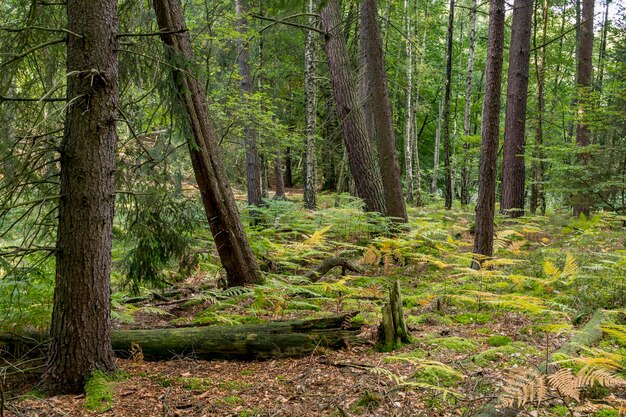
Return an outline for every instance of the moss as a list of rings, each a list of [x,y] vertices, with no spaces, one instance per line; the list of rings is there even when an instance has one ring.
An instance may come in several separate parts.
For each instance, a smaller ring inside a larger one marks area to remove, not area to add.
[[[249,383],[245,383],[238,381],[224,381],[219,384],[219,388],[226,390],[233,391],[241,391],[247,388],[249,388],[253,386],[253,384]]]
[[[211,386],[207,379],[203,378],[193,377],[179,377],[181,378],[176,378],[175,382],[180,385],[184,388],[193,391],[204,391],[206,390]]]
[[[428,365],[416,371],[412,377],[416,382],[429,384],[438,387],[444,387],[449,388],[457,386],[463,379],[463,375],[455,371],[439,366],[432,366]]]
[[[499,347],[509,345],[512,341],[510,337],[501,335],[495,335],[491,337],[490,337],[487,342],[489,346],[495,347]]]
[[[378,407],[381,403],[383,399],[379,394],[370,392],[371,391],[366,391],[363,396],[360,397],[359,400],[350,407],[352,411],[357,412],[363,409],[372,409]]]
[[[434,346],[438,349],[446,349],[458,352],[464,352],[476,350],[479,347],[475,341],[460,337],[456,336],[447,337],[435,338],[425,341],[430,345]]]
[[[431,312],[425,314],[414,316],[416,315],[408,315],[406,321],[407,325],[427,325],[432,326],[453,324],[453,321],[447,316]]]
[[[492,319],[492,315],[489,313],[484,312],[480,313],[467,313],[455,315],[450,318],[455,322],[466,325],[469,324],[484,324],[488,322]]]
[[[476,355],[471,358],[473,362],[480,366],[485,366],[490,362],[494,362],[504,357],[508,358],[507,362],[515,364],[520,364],[524,362],[521,357],[523,355],[538,354],[537,349],[522,342],[514,342],[508,345],[492,348]]]
[[[595,417],[619,417],[620,415],[618,411],[613,409],[604,409],[594,413],[592,416]]]
[[[87,410],[101,413],[111,408],[113,401],[113,393],[111,380],[102,370],[95,370],[87,380],[85,387],[85,397],[84,408]]]
[[[242,397],[238,396],[228,396],[217,400],[216,403],[219,403],[227,405],[239,405],[244,403],[244,401]]]

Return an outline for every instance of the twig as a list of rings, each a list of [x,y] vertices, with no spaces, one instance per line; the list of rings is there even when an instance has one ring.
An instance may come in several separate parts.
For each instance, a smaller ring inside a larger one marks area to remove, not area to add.
[[[164,31],[145,33],[121,33],[117,35],[118,38],[123,37],[140,37],[155,36],[159,36],[165,34],[172,34],[183,33],[187,31],[189,29],[184,28],[183,29]]]

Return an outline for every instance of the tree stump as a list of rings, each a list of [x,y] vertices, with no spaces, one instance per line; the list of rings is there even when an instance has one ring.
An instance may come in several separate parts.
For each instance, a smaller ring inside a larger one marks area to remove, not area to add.
[[[410,337],[405,323],[402,302],[399,279],[390,287],[390,301],[382,309],[382,321],[378,329],[378,342],[379,348],[383,351],[389,351],[394,349],[404,343],[410,343]]]

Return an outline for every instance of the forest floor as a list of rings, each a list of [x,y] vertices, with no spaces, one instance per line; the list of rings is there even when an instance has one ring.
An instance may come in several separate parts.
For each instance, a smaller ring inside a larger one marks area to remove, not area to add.
[[[517,414],[533,416],[617,416],[626,409],[626,394],[621,383],[626,364],[626,328],[618,324],[605,324],[603,338],[574,355],[549,358],[596,309],[623,310],[626,279],[626,219],[602,212],[590,219],[572,219],[565,213],[497,220],[496,255],[482,271],[471,270],[472,212],[459,208],[444,212],[437,203],[422,209],[411,208],[408,228],[401,230],[385,219],[361,212],[358,203],[344,196],[334,208],[334,197],[321,200],[318,212],[303,211],[294,201],[273,202],[262,210],[263,226],[249,229],[250,240],[266,274],[263,286],[226,290],[218,289],[221,271],[205,230],[195,245],[200,258],[193,274],[180,277],[174,264],[165,274],[174,286],[156,293],[174,295],[129,302],[130,296],[121,292],[113,295],[115,328],[141,328],[213,324],[233,325],[265,321],[326,316],[349,311],[359,311],[363,343],[336,352],[321,348],[305,358],[262,361],[204,361],[185,356],[159,362],[146,362],[140,357],[118,361],[119,370],[106,384],[112,395],[87,411],[85,395],[39,398],[29,390],[37,376],[23,375],[4,380],[4,417],[41,416],[474,416],[483,405],[497,398],[511,399]],[[375,346],[377,327],[389,284],[397,279],[401,282],[405,314],[413,342],[390,352],[380,352]],[[576,373],[589,365],[607,372],[601,377],[592,377],[570,391],[553,385],[534,371],[549,359]],[[316,282],[307,281],[305,274],[326,258],[340,254],[358,264],[364,272],[342,275],[339,267]],[[119,259],[122,248],[113,253]],[[155,290],[144,289],[144,296]]]

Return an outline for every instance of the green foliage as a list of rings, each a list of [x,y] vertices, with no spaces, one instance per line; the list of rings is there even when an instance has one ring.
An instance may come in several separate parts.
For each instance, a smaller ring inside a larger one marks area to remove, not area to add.
[[[487,342],[489,346],[495,347],[499,347],[508,345],[511,343],[511,339],[507,336],[500,335],[496,335],[491,337],[490,337]]]
[[[486,366],[493,362],[503,359],[507,360],[507,362],[520,364],[525,362],[527,355],[534,355],[538,353],[537,349],[522,342],[513,342],[513,343],[506,345],[489,349],[471,357],[471,359],[477,366]]]
[[[100,370],[95,370],[87,380],[85,384],[85,397],[84,408],[89,411],[101,413],[111,408],[113,401],[113,392],[111,378]]]

